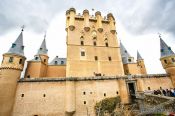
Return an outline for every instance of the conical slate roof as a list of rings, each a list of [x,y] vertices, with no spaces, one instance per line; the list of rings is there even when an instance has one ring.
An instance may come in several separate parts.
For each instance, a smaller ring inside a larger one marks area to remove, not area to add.
[[[126,49],[122,43],[120,41],[120,49],[121,53],[122,61],[123,64],[134,63],[134,58],[132,57],[131,56]]]
[[[48,64],[51,65],[65,65],[66,63],[66,58],[60,58],[57,56]]]
[[[17,54],[23,56],[24,56],[24,51],[23,38],[23,29],[20,34],[14,43],[12,43],[12,45],[8,52],[6,53],[12,53]]]
[[[41,54],[46,54],[47,56],[48,48],[47,50],[46,44],[45,37],[37,53],[38,55]]]
[[[120,41],[120,46],[121,56],[124,57],[132,57],[130,55],[122,43]]]
[[[143,59],[138,51],[137,52],[137,60],[143,60]]]
[[[170,47],[165,43],[161,37],[160,38],[160,47],[161,57],[170,56],[170,55],[174,55],[174,53],[171,49],[171,47]]]

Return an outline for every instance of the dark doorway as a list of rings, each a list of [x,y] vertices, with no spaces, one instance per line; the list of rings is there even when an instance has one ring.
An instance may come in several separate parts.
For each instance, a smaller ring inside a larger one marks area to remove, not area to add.
[[[135,88],[134,83],[128,83],[129,91],[130,96],[131,95],[135,95]]]
[[[135,92],[135,84],[133,83],[128,83],[128,88],[131,101],[132,102],[134,102],[135,97],[136,99]]]

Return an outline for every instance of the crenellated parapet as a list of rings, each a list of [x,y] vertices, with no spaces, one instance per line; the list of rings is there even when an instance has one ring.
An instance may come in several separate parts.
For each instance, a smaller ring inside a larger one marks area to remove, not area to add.
[[[7,54],[3,54],[3,59],[0,69],[11,69],[18,70],[22,71],[24,66],[24,63],[26,59],[24,56],[22,56],[15,54],[11,54],[5,53]]]
[[[103,32],[104,29],[103,24],[106,23],[110,25],[110,32],[114,34],[116,31],[115,23],[115,19],[112,13],[110,13],[106,16],[102,16],[100,11],[95,12],[95,17],[94,15],[90,15],[89,11],[86,8],[81,15],[80,13],[76,14],[76,12],[75,8],[70,8],[70,9],[66,11],[66,31],[68,28],[72,31],[76,28],[75,23],[76,20],[80,20],[83,21],[84,30],[87,32],[89,31],[91,26],[90,27],[90,22],[94,22],[96,23],[96,27],[97,29],[100,33]]]

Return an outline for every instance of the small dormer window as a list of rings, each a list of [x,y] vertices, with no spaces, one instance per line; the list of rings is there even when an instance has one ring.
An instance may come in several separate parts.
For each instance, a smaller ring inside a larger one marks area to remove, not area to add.
[[[168,47],[168,50],[171,50],[171,47]]]
[[[21,46],[21,49],[24,50],[24,46]]]
[[[35,57],[35,60],[38,60],[38,57]]]
[[[57,63],[59,62],[55,61],[55,65],[59,64]]]
[[[131,59],[128,59],[128,62],[131,62]]]
[[[125,52],[126,53],[127,53],[126,49]]]
[[[64,64],[64,61],[61,61],[61,64]]]
[[[16,44],[13,43],[12,46],[12,48],[16,47]]]
[[[42,50],[42,48],[39,49]]]

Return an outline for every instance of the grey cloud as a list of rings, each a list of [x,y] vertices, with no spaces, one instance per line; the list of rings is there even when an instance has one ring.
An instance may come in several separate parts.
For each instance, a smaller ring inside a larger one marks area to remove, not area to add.
[[[175,1],[173,0],[148,0],[145,2],[141,1],[143,2],[143,4],[139,4],[138,5],[139,1],[134,3],[133,0],[130,0],[131,4],[128,4],[130,5],[126,7],[124,6],[121,8],[129,8],[125,11],[127,12],[122,14],[120,13],[119,13],[122,18],[121,19],[122,22],[129,31],[135,34],[141,34],[149,32],[155,33],[156,32],[168,32],[173,34],[174,36],[175,34],[175,6]],[[127,11],[128,10],[130,11]]]
[[[65,8],[64,4],[62,5],[61,6],[58,0],[49,0],[45,1],[41,0],[0,0],[0,34],[3,34],[10,29],[16,28],[18,26],[22,25],[26,25],[28,29],[35,31],[39,33],[45,31],[47,28],[49,23],[56,14],[60,12]]]
[[[113,12],[114,16],[116,16],[129,32],[135,34],[141,34],[149,32],[155,33],[156,32],[169,32],[175,35],[175,1],[173,0],[124,0],[110,0],[106,1],[98,0],[61,0],[63,1],[57,0],[0,0],[0,34],[2,34],[9,30],[21,25],[26,25],[28,29],[30,29],[38,33],[40,33],[46,30],[49,24],[56,14],[60,12],[65,12],[68,8],[73,7],[80,10],[87,9],[91,10],[93,7],[95,10],[99,10],[106,13],[109,12]]]

